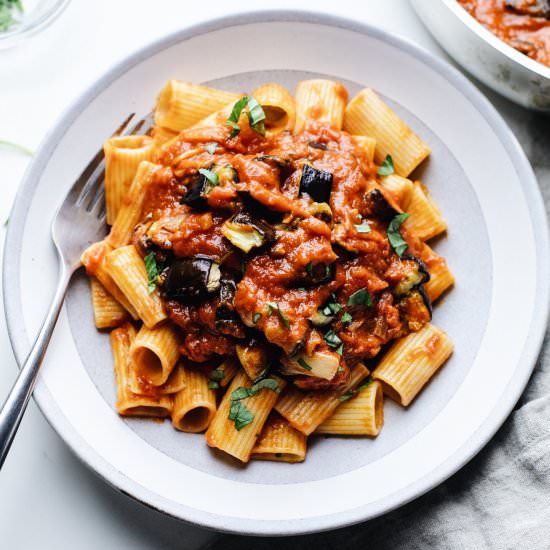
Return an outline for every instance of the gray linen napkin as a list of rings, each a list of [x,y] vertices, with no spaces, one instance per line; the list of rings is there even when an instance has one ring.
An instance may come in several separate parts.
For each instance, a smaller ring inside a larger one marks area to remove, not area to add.
[[[446,482],[422,497],[387,515],[356,526],[320,534],[281,539],[222,536],[206,546],[212,550],[266,550],[289,548],[295,550],[316,549],[436,550],[550,550],[550,330],[546,336],[536,369],[520,401],[504,425],[483,451],[465,467]],[[524,148],[536,172],[546,205],[546,211],[550,213],[550,117],[525,110],[497,97],[480,86],[504,116]]]

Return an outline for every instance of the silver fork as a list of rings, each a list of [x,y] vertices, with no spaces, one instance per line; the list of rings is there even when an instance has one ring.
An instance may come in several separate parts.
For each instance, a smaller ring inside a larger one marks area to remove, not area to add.
[[[51,234],[57,253],[59,262],[58,285],[46,316],[36,339],[0,412],[0,469],[3,464],[22,418],[35,385],[40,367],[59,315],[71,277],[81,264],[80,257],[84,249],[90,244],[103,238],[105,233],[105,204],[103,183],[105,171],[104,150],[100,149],[73,185],[52,221]],[[152,112],[130,127],[130,122],[135,114],[130,115],[111,136],[135,134],[145,134],[153,127]]]

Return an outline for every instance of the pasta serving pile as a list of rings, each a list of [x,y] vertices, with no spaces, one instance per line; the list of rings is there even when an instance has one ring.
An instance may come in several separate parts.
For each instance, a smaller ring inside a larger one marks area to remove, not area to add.
[[[406,408],[453,351],[450,337],[431,324],[431,305],[454,281],[446,263],[425,242],[446,230],[445,222],[423,183],[407,178],[431,151],[372,89],[364,89],[350,101],[343,85],[329,80],[300,81],[294,97],[280,84],[264,84],[247,96],[173,80],[160,93],[154,111],[155,126],[148,136],[111,137],[105,144],[108,236],[83,252],[82,261],[90,277],[96,328],[109,330],[114,359],[118,413],[127,416],[170,417],[174,427],[185,432],[205,432],[206,443],[246,463],[251,459],[299,462],[305,459],[307,438],[311,433],[376,436],[382,427],[384,394]]]

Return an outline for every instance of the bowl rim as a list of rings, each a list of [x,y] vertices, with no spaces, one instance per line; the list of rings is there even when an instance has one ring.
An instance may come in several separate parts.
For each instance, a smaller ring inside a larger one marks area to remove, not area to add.
[[[524,68],[535,73],[539,76],[550,81],[550,68],[539,62],[523,54],[498,37],[485,27],[476,19],[472,16],[455,0],[440,0],[443,5],[458,19],[469,29],[477,35],[500,53],[512,61],[520,65]]]
[[[515,136],[494,107],[466,77],[447,62],[408,40],[369,24],[357,22],[343,17],[311,11],[287,9],[246,11],[205,21],[173,32],[141,47],[108,70],[73,101],[42,140],[36,155],[26,171],[13,205],[5,243],[3,270],[4,302],[9,338],[17,360],[21,364],[29,348],[21,307],[17,275],[21,237],[25,226],[27,205],[45,167],[60,140],[89,102],[103,91],[110,83],[143,60],[182,41],[230,26],[239,26],[258,23],[290,23],[295,22],[333,27],[368,35],[392,45],[414,56],[444,77],[463,93],[490,125],[501,141],[508,155],[513,159],[531,214],[531,221],[547,231],[540,231],[536,245],[538,297],[543,306],[536,309],[530,322],[531,329],[522,354],[522,367],[513,383],[506,388],[499,403],[493,410],[485,423],[470,437],[460,450],[425,477],[380,501],[375,511],[366,510],[367,505],[343,512],[305,519],[252,521],[218,515],[179,505],[160,497],[118,471],[100,456],[76,431],[59,411],[56,403],[46,387],[38,383],[34,396],[35,401],[50,424],[70,448],[90,469],[114,488],[153,509],[194,525],[235,534],[280,536],[312,533],[348,526],[382,515],[415,499],[440,484],[471,460],[488,442],[500,427],[515,405],[528,381],[539,353],[548,320],[550,297],[550,250],[547,220],[540,190],[531,167]]]

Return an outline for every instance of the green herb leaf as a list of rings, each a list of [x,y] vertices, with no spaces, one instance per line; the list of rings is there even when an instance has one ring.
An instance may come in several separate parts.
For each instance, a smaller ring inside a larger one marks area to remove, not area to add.
[[[258,102],[254,97],[248,97],[248,115],[250,126],[257,132],[265,136],[265,126],[264,122],[266,118],[266,116],[262,108]]]
[[[377,174],[381,176],[386,176],[390,175],[394,173],[394,165],[392,157],[388,154],[385,158],[382,164],[378,170]]]
[[[366,388],[372,384],[373,380],[371,377],[368,377],[366,381],[364,383],[357,387],[356,392],[357,393],[361,392],[362,390]]]
[[[33,151],[32,151],[26,147],[16,143],[6,140],[0,140],[0,147],[13,149],[29,156],[33,156]],[[1,16],[2,4],[2,0],[0,0],[0,18]],[[1,19],[0,22],[0,31],[2,31],[1,24]]]
[[[270,389],[276,393],[280,392],[279,384],[275,379],[271,378],[264,378],[258,382],[253,385],[249,390],[249,395],[255,395],[263,389]]]
[[[353,293],[348,299],[347,304],[349,306],[354,306],[363,305],[368,307],[372,307],[372,300],[367,288],[362,288]]]
[[[290,324],[287,317],[285,315],[278,304],[273,302],[268,302],[268,307],[267,314],[269,317],[272,313],[274,309],[276,309],[278,313],[279,317],[285,326],[286,328],[290,329]]]
[[[157,265],[154,253],[152,252],[145,256],[144,261],[148,277],[148,281],[147,290],[150,295],[155,289],[157,285],[157,281],[160,271]]]
[[[353,319],[350,313],[346,312],[342,315],[341,319],[342,323],[347,324],[345,323],[350,323]]]
[[[253,323],[256,324],[260,319],[262,315],[258,312],[255,312],[253,316]]]
[[[313,269],[313,264],[314,263],[310,262],[306,265],[306,272],[310,275],[312,275]]]
[[[240,270],[242,275],[244,275],[246,271],[246,262],[243,258],[240,263]]]
[[[371,229],[369,224],[365,222],[361,223],[363,224],[358,224],[354,226],[357,232],[360,233],[367,233],[371,232]]]
[[[235,427],[238,432],[253,421],[254,415],[248,410],[244,404],[238,401],[231,404],[230,411],[228,418],[234,421]]]
[[[297,290],[300,291],[305,292],[306,290],[306,288],[304,287],[298,287]]]
[[[242,387],[240,387],[233,391],[231,395],[230,400],[233,401],[237,401],[249,397],[249,389]]]
[[[13,10],[15,9],[21,13],[23,12],[23,8],[20,0],[0,0],[0,32],[4,32],[9,30],[16,22],[16,20],[13,16]]]
[[[211,380],[208,383],[208,388],[214,390],[219,388],[220,387],[218,382]]]
[[[329,330],[325,335],[324,338],[326,342],[330,347],[335,348],[339,348],[342,343],[342,341],[339,337],[333,330]]]
[[[224,378],[225,374],[223,370],[224,369],[218,368],[212,370],[209,375],[210,380],[215,381],[220,381]]]
[[[343,343],[336,349],[336,353],[338,353],[340,355],[344,354],[343,353]]]
[[[396,254],[401,257],[408,247],[407,243],[404,239],[400,231],[400,227],[403,222],[410,216],[408,213],[402,213],[395,216],[388,225],[387,234],[389,242]]]
[[[219,185],[219,180],[218,175],[213,172],[210,170],[204,168],[200,168],[198,171],[199,173],[208,179],[212,186],[214,186],[214,187]]]
[[[269,389],[277,393],[281,392],[277,381],[271,378],[265,378],[249,388],[240,387],[233,391],[230,398],[230,410],[228,415],[228,419],[233,420],[235,424],[235,428],[239,431],[244,427],[252,422],[254,418],[254,416],[241,401],[241,400],[255,395],[263,389]]]
[[[240,133],[240,126],[236,123],[229,120],[228,120],[224,123],[227,125],[231,127],[232,128],[232,132],[230,134],[230,138],[232,138],[236,136]]]
[[[250,96],[246,96],[239,99],[234,105],[231,114],[226,122],[233,130],[230,137],[234,137],[240,133],[240,127],[238,124],[239,119],[244,108],[248,108],[247,114],[251,128],[265,137],[265,125],[264,123],[266,116],[261,106],[256,99]]]
[[[211,154],[214,154],[218,147],[218,143],[214,142],[210,142],[205,145],[206,150]]]
[[[297,362],[302,368],[308,371],[312,371],[312,367],[301,357],[299,357]]]
[[[367,387],[373,382],[373,379],[369,376],[366,381],[357,387],[358,388],[348,390],[347,392],[338,398],[341,401],[346,401],[354,397],[360,392]]]
[[[353,395],[353,390],[349,390],[349,391],[342,395],[338,397],[338,400],[343,402],[348,400],[352,398],[354,394]]]
[[[237,101],[234,105],[232,109],[231,113],[227,121],[230,122],[237,123],[243,110],[246,106],[248,102],[248,96],[244,96]]]

